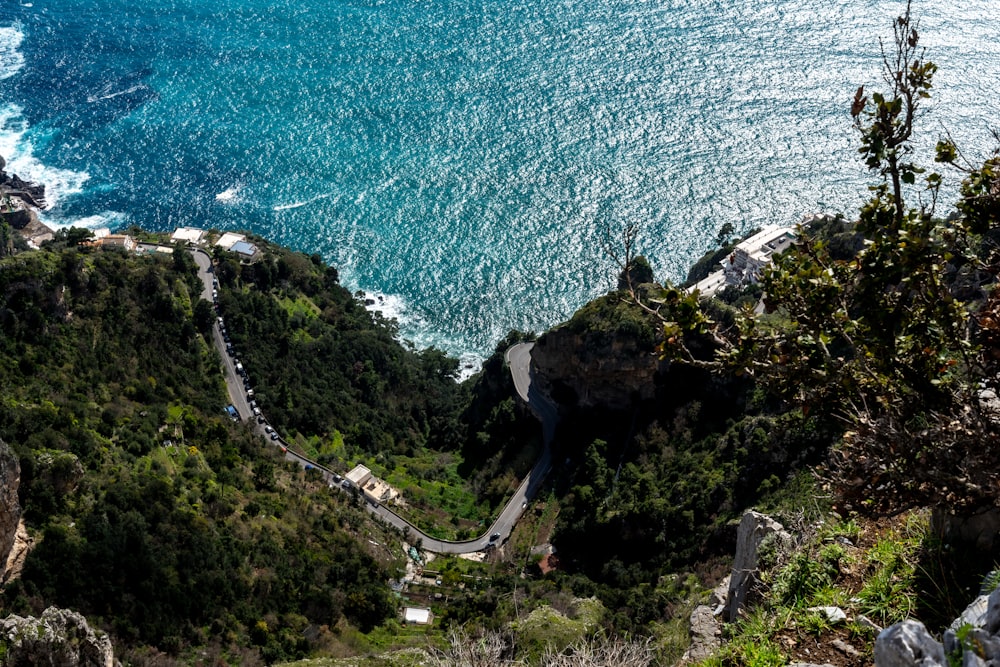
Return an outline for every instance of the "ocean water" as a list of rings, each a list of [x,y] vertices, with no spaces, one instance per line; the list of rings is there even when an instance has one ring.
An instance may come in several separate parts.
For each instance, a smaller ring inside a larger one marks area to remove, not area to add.
[[[679,280],[726,221],[743,230],[769,223],[792,224],[817,210],[854,215],[872,179],[858,160],[848,109],[856,86],[879,84],[879,36],[888,36],[902,3],[879,0],[728,0],[142,0],[0,0],[0,150],[11,171],[49,187],[48,221],[59,225],[245,228],[338,265],[345,285],[383,296],[380,303],[417,346],[435,345],[471,361],[483,355],[511,328],[540,331],[568,317],[580,305],[614,285],[617,269],[601,250],[602,239],[632,222],[642,223],[639,246],[661,278]],[[929,164],[931,146],[945,130],[958,137],[972,158],[990,150],[1000,84],[1000,13],[992,0],[915,2],[928,57],[940,65],[933,98],[919,124],[918,157]]]

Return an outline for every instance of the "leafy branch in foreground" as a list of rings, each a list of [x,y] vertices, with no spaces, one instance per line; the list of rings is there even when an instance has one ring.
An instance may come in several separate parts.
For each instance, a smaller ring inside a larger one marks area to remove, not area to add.
[[[925,172],[911,160],[911,141],[921,101],[928,99],[936,66],[925,59],[909,8],[894,23],[894,43],[881,51],[886,93],[857,91],[850,109],[866,165],[880,177],[855,226],[865,242],[853,257],[834,256],[828,243],[800,228],[800,241],[770,266],[762,276],[767,316],[742,311],[728,331],[720,329],[690,299],[668,292],[667,310],[649,301],[640,305],[663,319],[662,353],[673,361],[749,374],[786,402],[841,419],[850,428],[826,475],[842,496],[868,502],[878,487],[886,501],[878,510],[891,511],[921,503],[967,508],[997,501],[997,424],[981,407],[977,391],[1000,355],[1000,310],[993,300],[975,317],[979,304],[957,280],[957,275],[976,275],[975,286],[996,280],[995,258],[995,235],[1000,217],[1000,158],[995,154],[979,168],[959,162],[960,154],[950,141],[938,145],[938,161],[957,166],[966,173],[958,215],[944,221],[933,214],[942,178],[934,172],[924,177],[924,190],[918,191],[916,176]],[[691,353],[691,339],[721,339],[710,360]],[[908,206],[905,194],[914,190],[917,206]],[[980,342],[990,346],[990,355],[981,355]]]

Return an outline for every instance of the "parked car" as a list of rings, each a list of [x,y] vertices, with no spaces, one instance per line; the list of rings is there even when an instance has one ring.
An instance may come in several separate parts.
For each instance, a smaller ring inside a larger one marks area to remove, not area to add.
[[[274,441],[278,439],[279,435],[275,432],[276,433],[271,433],[271,440]]]
[[[274,430],[270,425],[266,425],[268,426],[265,426],[265,433],[270,434],[274,432]]]

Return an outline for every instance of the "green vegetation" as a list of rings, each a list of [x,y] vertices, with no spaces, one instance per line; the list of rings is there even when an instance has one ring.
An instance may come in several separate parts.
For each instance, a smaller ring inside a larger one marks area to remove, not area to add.
[[[824,657],[803,649],[833,635],[867,652],[872,633],[859,616],[886,625],[911,614],[939,627],[967,603],[970,583],[995,563],[992,554],[961,555],[970,565],[956,569],[956,553],[929,533],[927,508],[970,514],[1000,499],[1000,429],[978,399],[982,389],[1000,389],[1000,299],[995,294],[1000,236],[1000,156],[968,164],[951,138],[938,144],[936,160],[962,174],[962,198],[945,218],[934,209],[943,176],[919,168],[910,148],[919,106],[929,93],[935,66],[925,59],[908,13],[897,20],[882,93],[859,89],[851,109],[865,163],[878,179],[856,222],[835,216],[801,231],[799,241],[764,272],[759,285],[723,290],[714,300],[654,282],[652,266],[633,252],[637,228],[626,227],[623,254],[608,250],[621,269],[619,290],[583,306],[562,329],[580,343],[575,356],[646,371],[653,380],[613,407],[577,407],[580,395],[568,380],[552,383],[563,417],[552,446],[552,471],[508,542],[481,562],[439,558],[397,600],[386,584],[403,573],[402,536],[374,525],[346,494],[331,493],[319,476],[286,466],[267,444],[224,418],[220,360],[208,338],[217,314],[204,300],[189,252],[145,258],[79,246],[86,233],[62,231],[44,250],[27,252],[0,227],[0,385],[0,436],[14,447],[22,466],[21,498],[30,532],[39,540],[22,575],[0,595],[1,611],[36,612],[50,604],[74,607],[111,633],[128,658],[193,660],[197,649],[224,663],[253,664],[320,654],[405,664],[431,658],[549,665],[625,636],[652,638],[635,646],[638,664],[678,659],[687,641],[686,617],[728,568],[737,518],[750,506],[768,510],[798,530],[799,550],[767,546],[749,613],[726,629],[727,644],[704,665],[777,665]],[[338,472],[362,462],[404,494],[399,512],[435,535],[460,539],[481,533],[544,448],[538,423],[516,400],[502,352],[528,335],[512,331],[471,382],[456,384],[457,362],[438,351],[398,343],[396,324],[368,311],[322,260],[256,241],[264,256],[247,265],[218,250],[219,309],[265,414],[293,446]],[[400,601],[429,606],[437,619],[432,629],[403,628],[393,616]],[[732,249],[735,229],[729,224],[690,281]],[[852,620],[840,624],[819,607],[843,608]],[[463,640],[444,651],[449,631]]]
[[[846,521],[830,514],[794,551],[775,553],[775,561],[762,569],[752,609],[741,620],[727,627],[727,643],[717,655],[701,663],[705,667],[720,667],[728,665],[784,665],[789,661],[826,660],[821,650],[833,651],[829,658],[836,658],[836,650],[824,645],[835,638],[853,646],[869,661],[874,630],[856,619],[864,617],[882,626],[907,618],[915,613],[914,596],[928,582],[926,568],[945,556],[929,533],[926,513],[914,513],[897,518],[888,525],[867,524],[862,529],[854,518]],[[832,620],[821,608],[835,606],[846,612],[848,620]]]
[[[39,539],[20,579],[6,586],[1,603],[6,612],[37,613],[50,603],[78,609],[111,633],[121,652],[148,645],[175,655],[211,643],[240,662],[304,655],[314,645],[301,634],[308,625],[333,627],[345,621],[367,631],[395,612],[386,585],[387,571],[367,554],[356,539],[368,531],[360,514],[300,471],[288,470],[255,438],[220,415],[225,400],[217,354],[194,326],[191,301],[202,290],[187,250],[177,250],[173,257],[132,257],[119,252],[55,246],[47,251],[25,252],[0,260],[0,353],[11,362],[0,366],[0,436],[16,450],[22,469],[20,496],[29,528]]]

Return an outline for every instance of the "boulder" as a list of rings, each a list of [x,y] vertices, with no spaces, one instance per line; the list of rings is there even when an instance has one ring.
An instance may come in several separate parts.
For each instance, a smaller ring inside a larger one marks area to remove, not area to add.
[[[721,624],[713,614],[713,608],[708,605],[700,605],[695,608],[690,617],[690,633],[691,643],[681,660],[682,664],[700,662],[708,658],[721,647],[721,641],[722,629]]]
[[[759,551],[763,542],[768,539],[787,544],[791,544],[791,537],[777,521],[760,513],[750,510],[743,515],[737,531],[737,541],[736,550],[725,611],[725,619],[731,622],[736,620],[746,604],[749,590],[754,581],[759,559]]]
[[[984,623],[976,627],[981,627],[991,634],[997,634],[1000,630],[1000,587],[988,595]]]
[[[991,507],[971,515],[954,515],[942,509],[935,509],[931,516],[931,533],[947,543],[961,543],[974,546],[980,551],[990,551],[1000,543],[1000,508]]]
[[[923,624],[918,621],[908,619],[888,627],[877,636],[874,649],[875,667],[948,667],[943,646],[930,635]]]
[[[12,667],[35,665],[57,665],[61,667],[121,667],[114,657],[112,645],[107,635],[93,631],[83,616],[70,610],[49,607],[42,613],[41,618],[10,616],[0,622],[0,636],[6,644],[6,655],[3,663]]]
[[[806,611],[823,615],[831,625],[835,625],[846,621],[847,617],[846,613],[841,608],[834,606],[819,606],[806,608]]]
[[[981,595],[966,607],[966,608],[959,617],[955,619],[949,627],[952,630],[956,630],[962,625],[967,624],[980,628],[985,627],[988,602],[988,595]]]

